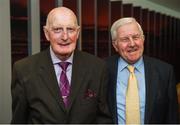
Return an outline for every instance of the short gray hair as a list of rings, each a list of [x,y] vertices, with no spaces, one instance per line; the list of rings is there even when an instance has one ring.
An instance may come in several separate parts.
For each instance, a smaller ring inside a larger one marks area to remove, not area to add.
[[[142,36],[144,36],[143,33],[143,31],[140,25],[136,20],[135,18],[131,17],[124,17],[126,18],[121,18],[116,21],[115,21],[111,27],[111,33],[112,41],[115,41],[117,38],[117,29],[122,26],[126,24],[135,22],[138,26],[140,32]]]

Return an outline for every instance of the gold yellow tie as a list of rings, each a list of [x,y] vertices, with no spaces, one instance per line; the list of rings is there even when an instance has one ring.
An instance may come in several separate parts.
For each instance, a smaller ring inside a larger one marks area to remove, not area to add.
[[[128,82],[127,90],[126,95],[126,124],[140,124],[140,114],[139,101],[138,86],[136,77],[134,71],[134,67],[129,65],[130,66],[127,66],[130,73],[129,79]]]

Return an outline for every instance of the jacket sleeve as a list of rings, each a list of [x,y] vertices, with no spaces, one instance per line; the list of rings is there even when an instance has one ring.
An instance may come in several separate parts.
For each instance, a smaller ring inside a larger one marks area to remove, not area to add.
[[[171,124],[175,123],[173,124],[177,123],[175,124],[179,123],[179,119],[178,110],[179,112],[178,107],[178,100],[177,96],[176,83],[174,72],[172,67],[171,66],[169,73],[169,87],[168,91],[169,101],[168,111],[167,116],[168,114],[167,119],[167,123]]]
[[[108,106],[107,99],[107,89],[108,79],[108,75],[106,66],[105,65],[101,75],[102,76],[101,79],[100,94],[98,101],[98,116],[96,120],[98,120],[95,122],[103,124],[111,123],[111,124],[113,123],[111,114],[110,113]]]
[[[19,65],[15,64],[13,70],[11,86],[12,103],[12,116],[11,123],[27,123],[28,113],[27,115],[28,111],[28,107],[27,103],[25,90],[23,84],[23,77],[18,68]]]

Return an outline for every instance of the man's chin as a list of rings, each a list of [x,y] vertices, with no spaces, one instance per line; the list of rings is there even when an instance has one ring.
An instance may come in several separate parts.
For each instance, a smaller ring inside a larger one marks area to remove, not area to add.
[[[70,54],[73,52],[67,52],[65,53],[59,53],[59,55],[64,56],[72,55]]]
[[[135,58],[133,59],[132,57],[129,61],[130,64],[132,64],[136,63],[139,59],[140,58]]]
[[[57,54],[56,52],[56,56],[61,60],[65,60],[71,56],[72,52],[58,52]]]

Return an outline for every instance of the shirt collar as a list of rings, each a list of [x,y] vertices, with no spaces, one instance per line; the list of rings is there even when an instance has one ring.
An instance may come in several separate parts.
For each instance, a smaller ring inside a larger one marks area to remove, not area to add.
[[[52,61],[54,65],[59,63],[63,61],[61,60],[57,57],[53,51],[51,45],[50,48],[50,53]],[[70,57],[66,60],[67,63],[68,61],[71,65],[73,61],[74,52],[73,52]]]
[[[136,69],[140,72],[143,64],[144,64],[143,59],[143,57],[141,57],[134,65]]]
[[[119,70],[121,71],[129,65],[124,59],[120,57],[118,60]],[[132,65],[139,71],[141,71],[141,68],[143,64],[143,57],[141,57],[137,62]]]
[[[125,68],[126,68],[128,64],[124,59],[120,57],[118,60],[118,66],[120,71],[121,71]]]

